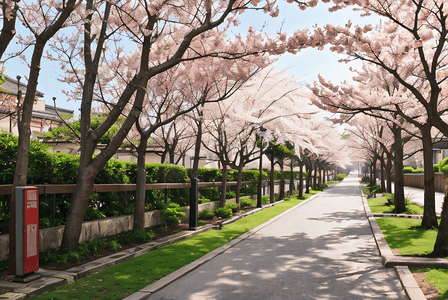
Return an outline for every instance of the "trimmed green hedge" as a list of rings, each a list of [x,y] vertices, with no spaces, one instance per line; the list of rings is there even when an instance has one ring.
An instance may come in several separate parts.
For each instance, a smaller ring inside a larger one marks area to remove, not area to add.
[[[63,153],[51,154],[47,145],[31,139],[28,184],[72,184],[76,183],[77,172],[79,164],[79,156]],[[90,197],[90,203],[87,209],[84,220],[86,221],[134,213],[135,191],[117,193],[93,193]],[[40,224],[42,228],[64,225],[66,219],[72,194],[58,194],[56,195],[40,195]],[[111,159],[107,163],[95,178],[95,183],[100,184],[129,183],[135,183],[137,174],[137,164],[135,163]],[[0,184],[12,184],[14,176],[18,137],[0,132]],[[148,183],[189,182],[190,171],[181,166],[163,164],[149,163],[146,166],[146,179]],[[166,208],[165,203],[173,202],[182,206],[189,205],[189,189],[178,189],[174,190],[150,190],[146,192],[145,206],[147,210]],[[0,195],[0,234],[9,232],[9,211],[10,195]],[[219,169],[200,168],[198,172],[198,179],[202,182],[220,182],[222,173]],[[215,201],[219,200],[219,188],[199,188],[201,197]],[[241,196],[257,194],[257,183],[248,184],[241,187]],[[259,170],[243,170],[242,181],[258,180]],[[226,178],[230,181],[237,181],[237,170],[229,170]],[[236,186],[227,187],[226,193],[230,196],[234,195]],[[275,170],[274,179],[280,179],[280,172]],[[267,172],[263,171],[263,180],[267,180],[269,177]],[[53,218],[53,204],[57,208]],[[285,178],[289,180],[289,174],[285,173]],[[295,176],[297,179],[299,173],[295,171]]]

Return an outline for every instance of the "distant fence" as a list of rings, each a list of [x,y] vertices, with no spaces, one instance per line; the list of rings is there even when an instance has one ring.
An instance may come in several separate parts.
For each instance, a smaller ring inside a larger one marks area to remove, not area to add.
[[[40,195],[46,195],[51,197],[45,201],[47,211],[45,215],[49,220],[54,221],[57,213],[61,214],[61,208],[58,204],[58,197],[71,197],[75,190],[77,184],[44,184],[42,185],[29,185],[37,187]],[[121,194],[124,202],[132,201],[136,188],[136,184],[95,184],[91,192],[94,193],[107,193],[109,192]],[[12,194],[12,184],[0,185],[0,196],[4,196],[0,200],[0,234],[8,232],[8,218],[10,198],[7,196]],[[145,185],[146,190],[164,190],[187,189],[191,188],[191,183],[151,183]],[[198,187],[201,188],[221,188],[221,182],[199,182]],[[252,181],[241,181],[242,187],[246,187],[250,185],[258,184],[258,181],[250,180]],[[269,181],[264,179],[263,184],[264,194],[266,194],[266,188],[269,189]],[[228,181],[226,186],[237,186],[237,181]],[[273,183],[278,188],[280,181],[278,180]],[[286,189],[287,191],[289,179],[285,181]],[[124,215],[127,213],[120,213],[116,215]]]
[[[45,184],[43,185],[30,185],[38,188],[40,194],[70,194],[74,193],[77,184]],[[119,192],[136,191],[136,184],[94,184],[92,192]],[[155,190],[178,189],[191,188],[191,183],[153,183],[145,185],[146,190]],[[0,195],[8,195],[12,194],[12,184],[7,185],[0,185]],[[206,187],[220,187],[222,182],[199,182],[198,186],[199,188]],[[225,186],[237,186],[237,181],[229,181]],[[257,183],[259,181],[242,181],[242,185]],[[269,181],[266,180],[262,183],[264,184]]]
[[[406,186],[419,188],[424,189],[424,173],[405,173],[404,176],[404,185]],[[444,192],[445,185],[444,180],[444,173],[435,173],[435,190],[438,192]]]

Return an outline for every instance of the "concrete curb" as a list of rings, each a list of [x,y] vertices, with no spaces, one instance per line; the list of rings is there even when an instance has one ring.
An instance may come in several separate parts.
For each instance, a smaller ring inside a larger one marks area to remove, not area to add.
[[[414,267],[417,265],[410,264],[410,260],[416,260],[416,258],[406,257],[396,257],[392,252],[378,224],[375,219],[376,214],[372,214],[366,198],[361,194],[362,201],[366,216],[368,220],[381,257],[382,257],[382,262],[385,268],[390,268],[394,267],[400,281],[407,296],[412,300],[426,300],[426,298],[409,270],[409,266]],[[386,217],[392,216],[397,214],[377,214]],[[399,217],[404,216],[400,214]]]
[[[249,215],[261,210],[283,202],[283,200],[265,205],[261,208],[255,209],[247,213],[235,216],[228,220],[222,222],[219,226],[213,225],[207,225],[200,227],[195,231],[185,231],[132,248],[127,249],[85,264],[70,269],[65,271],[58,271],[39,269],[36,273],[41,274],[42,278],[29,283],[21,283],[6,281],[0,283],[0,287],[13,291],[0,296],[0,300],[18,300],[23,299],[28,296],[36,296],[54,288],[72,283],[91,274],[108,268],[163,247],[186,239],[206,231],[213,229],[219,229],[224,225],[229,224]],[[235,244],[235,239],[225,245],[205,255],[196,261],[172,273],[158,281],[167,280],[175,280],[187,272],[191,271],[191,267],[197,262],[202,264],[231,247]],[[217,250],[222,248],[225,249],[217,254]],[[314,196],[299,204],[299,205],[313,198]],[[247,232],[240,237],[246,236]],[[129,298],[132,299],[142,299],[140,298]],[[138,292],[131,295],[139,294]]]
[[[195,261],[152,283],[140,290],[123,299],[124,300],[138,300],[145,299],[152,294],[165,287],[177,279],[187,274],[225,251],[248,238],[263,228],[274,222],[286,214],[287,214],[317,197],[320,194],[316,194],[304,201],[280,214],[266,222],[249,231],[234,239],[228,243],[212,251]]]

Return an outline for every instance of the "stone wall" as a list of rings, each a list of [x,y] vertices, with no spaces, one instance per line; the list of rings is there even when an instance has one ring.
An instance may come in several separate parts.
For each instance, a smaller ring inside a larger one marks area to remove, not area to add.
[[[97,238],[115,235],[124,232],[132,230],[134,215],[128,215],[126,216],[122,216],[107,218],[99,220],[84,222],[82,228],[81,234],[79,242],[84,242],[96,239]],[[61,244],[65,226],[58,226],[39,230],[39,252],[45,252],[51,249],[58,248]],[[150,211],[145,213],[145,227],[149,227],[166,224],[165,222],[161,217],[160,211]],[[9,234],[0,235],[0,261],[8,259],[9,255]],[[199,204],[199,211],[206,209],[214,210],[218,206],[218,202],[209,202],[207,203]],[[182,222],[189,223],[189,206],[183,208],[187,215]]]

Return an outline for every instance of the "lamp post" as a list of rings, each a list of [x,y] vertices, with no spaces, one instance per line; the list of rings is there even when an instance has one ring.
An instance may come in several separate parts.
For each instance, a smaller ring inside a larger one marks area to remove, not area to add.
[[[262,206],[262,165],[263,145],[263,138],[265,134],[266,130],[263,126],[260,126],[259,131],[257,134],[258,137],[260,141],[260,151],[259,170],[259,178],[257,194],[257,208],[261,208]]]

